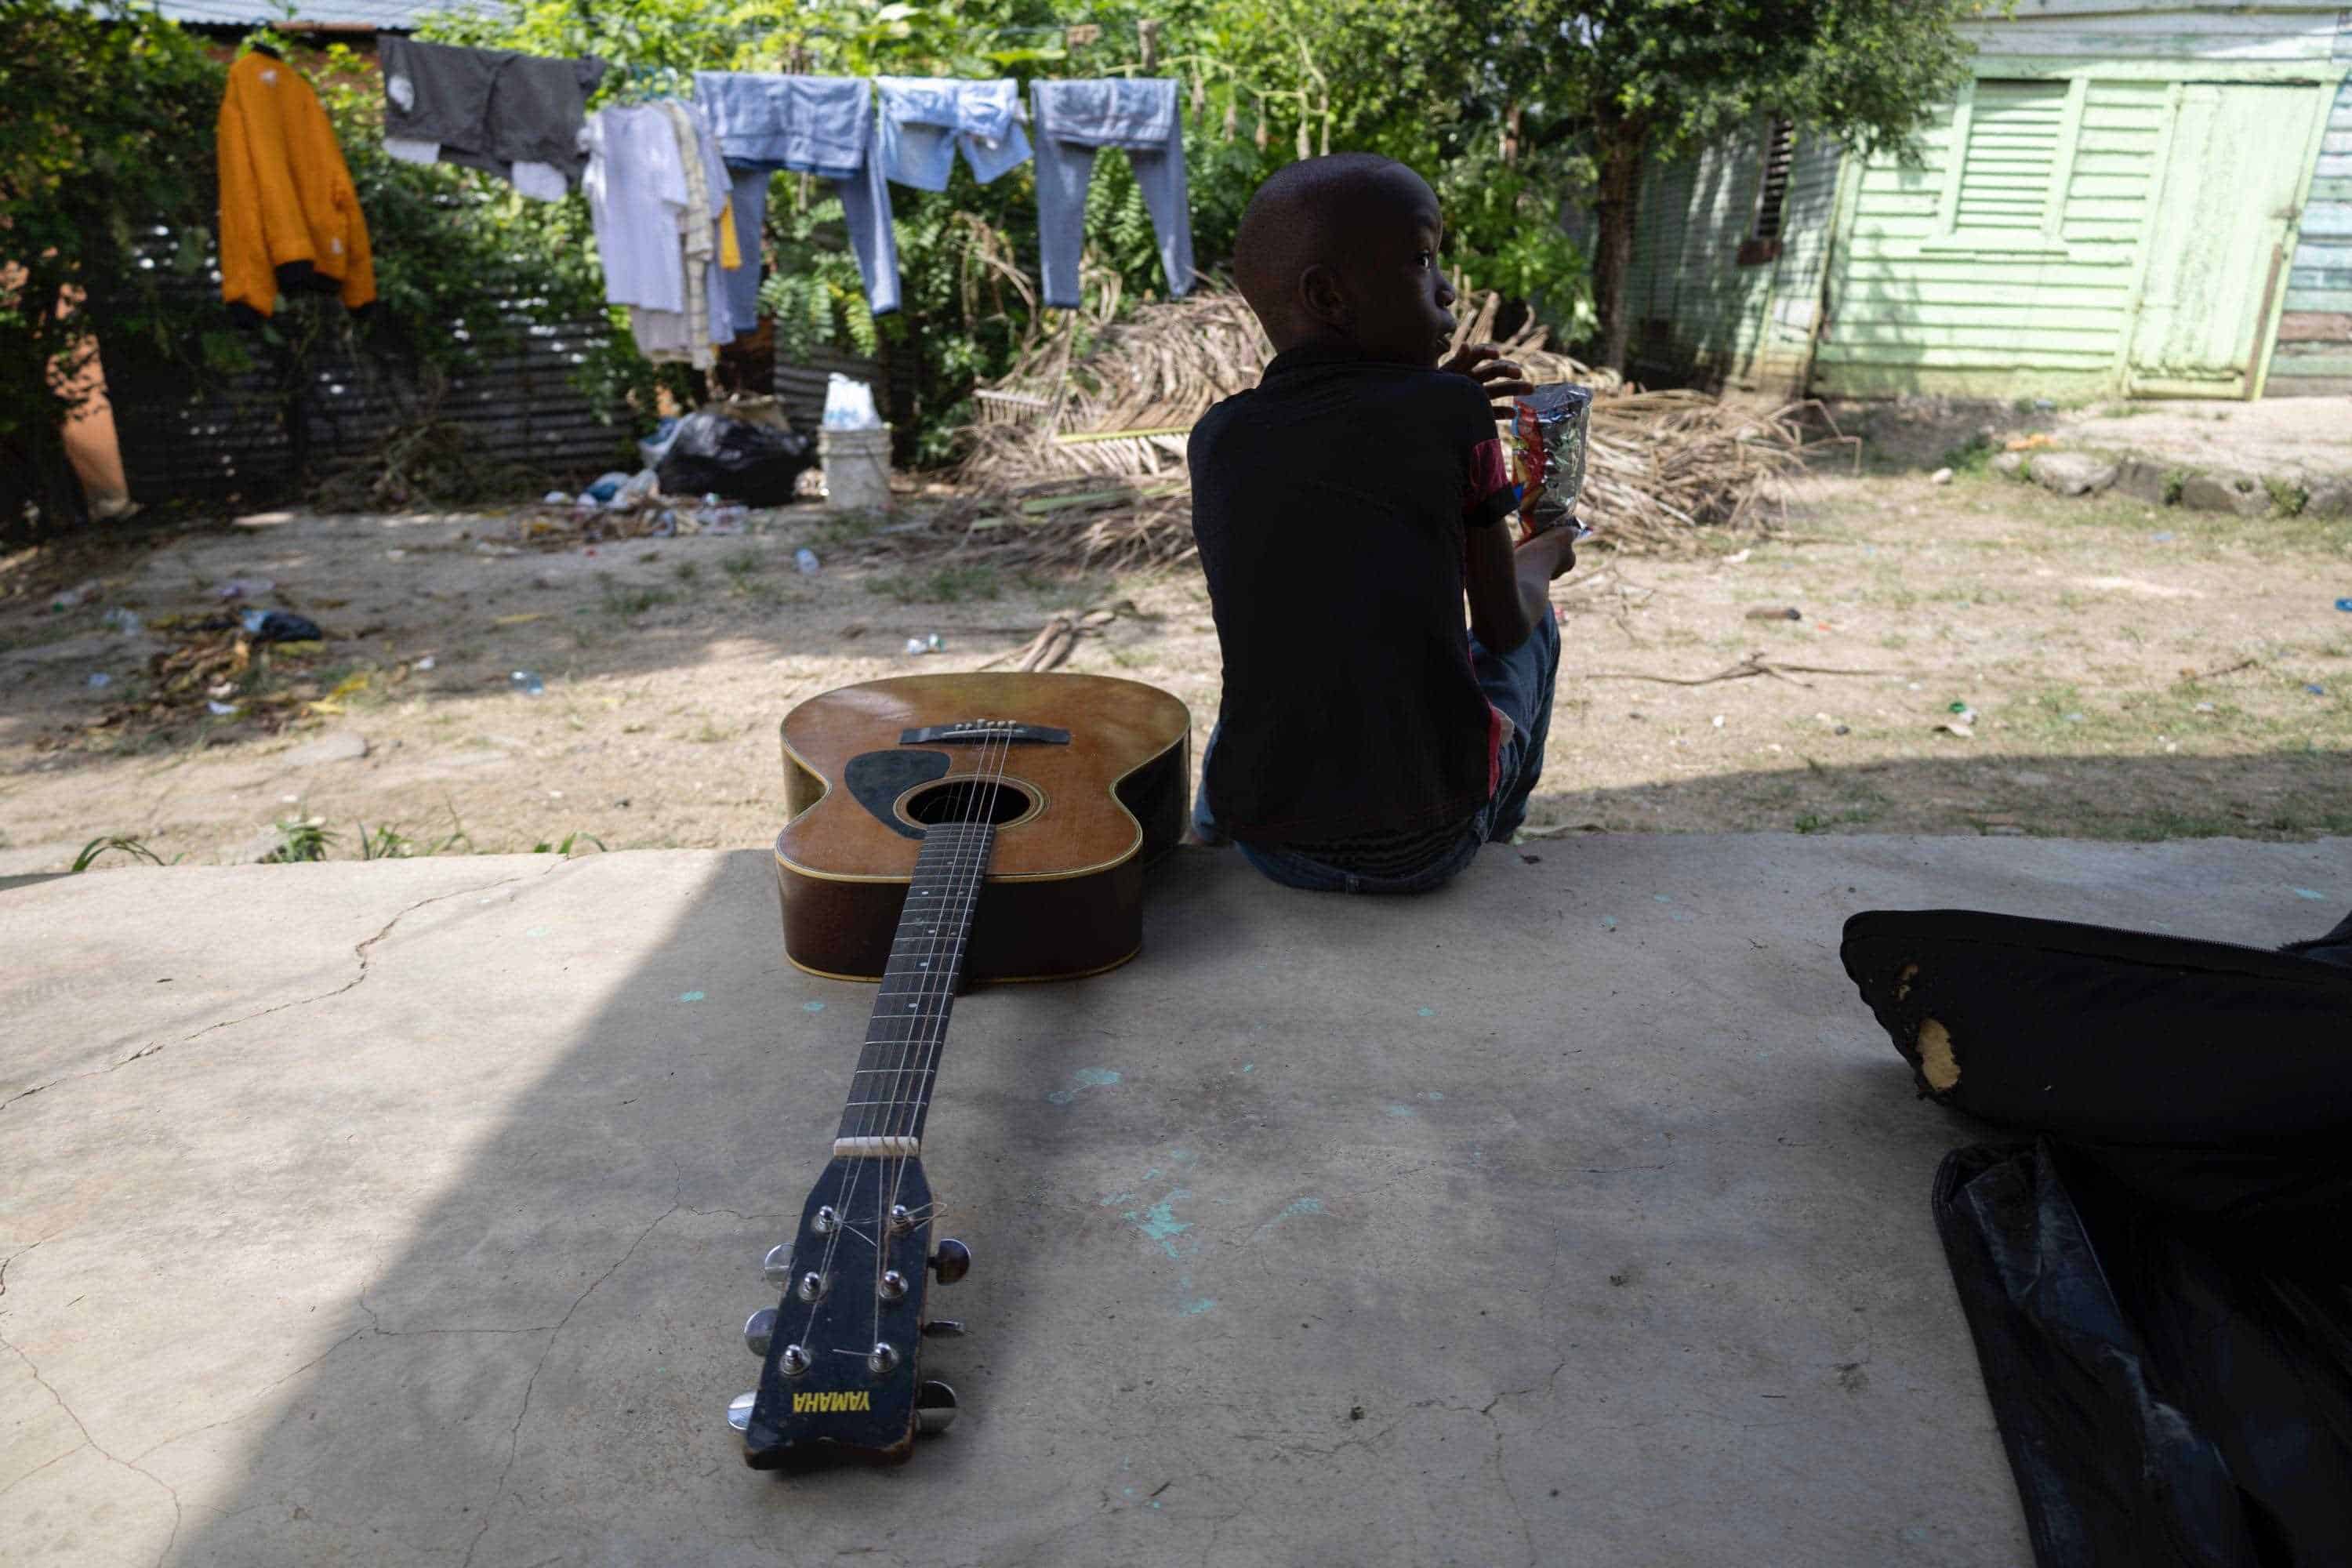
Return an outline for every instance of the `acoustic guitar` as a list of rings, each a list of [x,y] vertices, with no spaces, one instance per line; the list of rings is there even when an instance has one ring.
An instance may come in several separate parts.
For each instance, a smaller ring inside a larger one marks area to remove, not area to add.
[[[1129,960],[1139,948],[1142,868],[1180,842],[1188,811],[1190,713],[1178,699],[1136,681],[1075,674],[980,674],[900,677],[838,689],[799,704],[782,724],[789,819],[773,846],[787,959],[812,974],[880,983],[828,1162],[807,1197],[797,1233],[768,1252],[761,1273],[782,1295],[745,1324],[745,1342],[762,1360],[759,1384],[729,1407],[751,1466],[767,1469],[845,1455],[904,1460],[918,1432],[943,1431],[957,1413],[952,1388],[917,1377],[919,1339],[961,1333],[962,1325],[929,1316],[927,1282],[953,1283],[970,1268],[971,1252],[960,1240],[933,1237],[937,1212],[922,1163],[922,1140],[954,996],[966,981],[1046,980],[1096,973]]]

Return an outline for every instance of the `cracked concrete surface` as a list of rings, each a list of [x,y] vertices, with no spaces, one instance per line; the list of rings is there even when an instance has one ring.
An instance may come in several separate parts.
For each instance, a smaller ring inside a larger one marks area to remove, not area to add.
[[[920,1347],[924,1371],[958,1385],[967,1414],[902,1470],[779,1479],[743,1469],[722,1409],[756,1374],[739,1327],[822,1159],[871,993],[783,966],[764,858],[696,852],[106,873],[0,893],[0,943],[34,960],[14,986],[1,1152],[0,1289],[0,1560],[34,1564],[921,1563],[2012,1564],[2028,1555],[2010,1482],[1923,1200],[1937,1159],[1973,1131],[1924,1102],[1836,968],[1838,922],[1859,907],[1973,904],[2265,942],[2315,932],[2352,900],[2352,843],[2127,847],[2005,840],[1645,838],[1489,853],[1460,886],[1423,901],[1330,900],[1270,888],[1224,853],[1188,850],[1152,874],[1144,957],[1091,981],[975,993],[959,1005],[925,1162],[974,1275],[933,1300],[973,1334]]]

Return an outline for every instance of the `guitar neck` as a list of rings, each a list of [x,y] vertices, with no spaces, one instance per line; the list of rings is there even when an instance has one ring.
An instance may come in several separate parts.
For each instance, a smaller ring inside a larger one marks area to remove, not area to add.
[[[927,828],[839,1126],[836,1155],[917,1154],[943,1047],[955,993],[962,976],[974,911],[996,833],[989,823],[936,825]]]

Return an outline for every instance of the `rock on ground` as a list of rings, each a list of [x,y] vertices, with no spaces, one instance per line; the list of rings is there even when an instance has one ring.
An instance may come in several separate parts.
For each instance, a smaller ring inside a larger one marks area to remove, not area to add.
[[[2034,455],[2027,470],[2034,481],[2059,495],[2073,496],[2101,491],[2116,482],[2117,464],[2091,453],[2051,451]]]
[[[2338,475],[2313,481],[2307,486],[2303,515],[2326,519],[2352,516],[2352,476]]]
[[[2118,462],[2115,488],[2122,493],[2152,505],[2168,504],[2170,499],[2171,470],[2158,461],[2142,456],[2127,456]]]
[[[2241,472],[2217,471],[2192,474],[2185,480],[2179,498],[2181,504],[2193,510],[2232,513],[2242,518],[2267,515],[2272,506],[2270,494],[2258,478]]]

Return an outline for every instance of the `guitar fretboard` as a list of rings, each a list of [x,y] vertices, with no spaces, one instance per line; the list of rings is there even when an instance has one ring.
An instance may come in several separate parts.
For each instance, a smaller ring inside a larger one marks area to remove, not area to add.
[[[974,910],[993,845],[994,826],[982,823],[936,825],[927,828],[839,1126],[840,1138],[920,1138],[938,1070],[953,999],[962,972]]]

